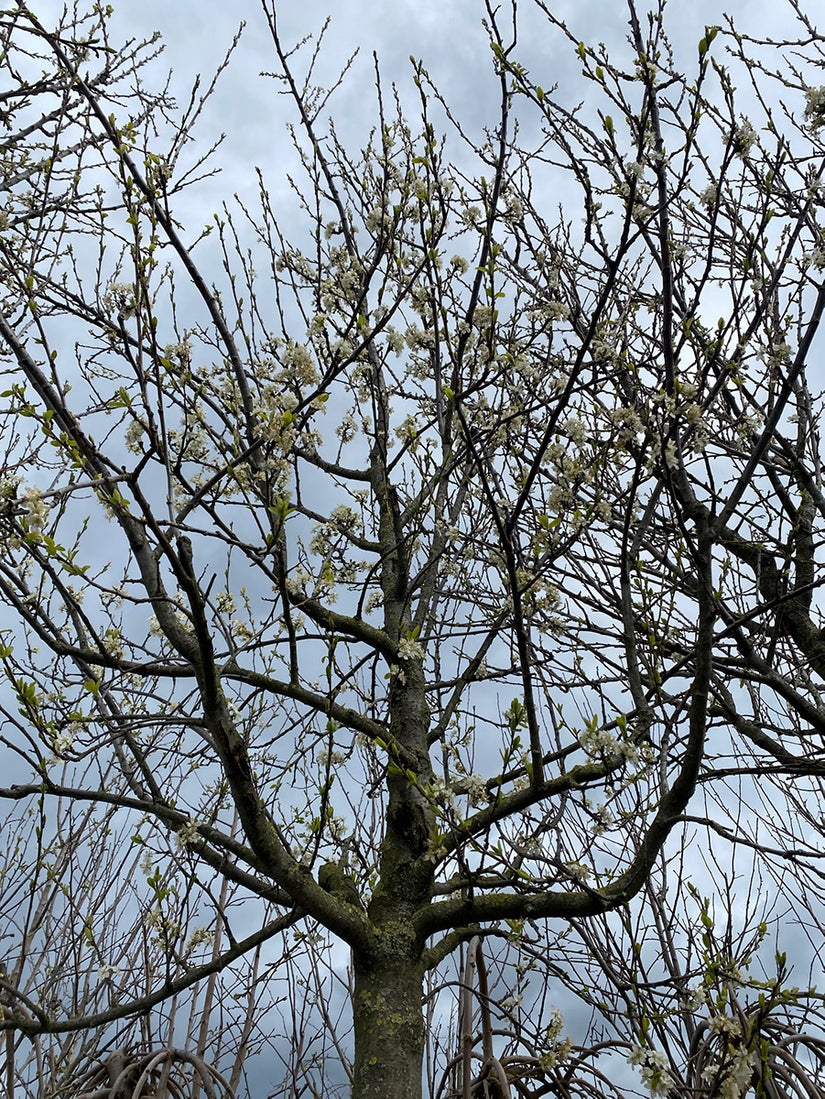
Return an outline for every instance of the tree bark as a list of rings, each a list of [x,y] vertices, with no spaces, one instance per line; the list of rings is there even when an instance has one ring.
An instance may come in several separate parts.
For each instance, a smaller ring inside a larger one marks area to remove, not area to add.
[[[423,961],[425,942],[415,917],[432,899],[434,861],[427,854],[435,830],[434,808],[422,790],[433,778],[427,743],[429,716],[424,687],[423,662],[421,656],[403,660],[404,674],[395,678],[390,695],[390,732],[400,754],[388,767],[385,829],[378,860],[379,878],[367,908],[372,933],[369,945],[353,949],[355,983],[353,1001],[355,1049],[352,1099],[421,1099],[425,1032],[422,1003],[425,966]]]
[[[380,936],[380,946],[372,956],[354,953],[355,984],[353,1001],[355,1050],[352,1099],[421,1099],[424,1046],[424,1023],[422,1003],[424,970],[419,951],[411,940],[410,928],[400,923],[387,926]]]

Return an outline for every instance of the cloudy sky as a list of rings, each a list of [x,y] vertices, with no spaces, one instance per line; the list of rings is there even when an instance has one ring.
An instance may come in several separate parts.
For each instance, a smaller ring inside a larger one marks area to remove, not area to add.
[[[364,107],[370,107],[365,92],[372,82],[371,54],[376,51],[386,76],[399,80],[407,79],[410,53],[422,59],[450,100],[472,111],[479,109],[479,82],[489,70],[489,50],[481,22],[486,12],[483,0],[284,0],[276,5],[285,40],[295,40],[318,31],[328,16],[331,20],[327,54],[331,62],[360,49],[362,60],[350,83],[357,85]],[[257,78],[257,70],[271,67],[271,50],[259,0],[242,0],[232,5],[206,0],[123,0],[115,6],[115,23],[138,35],[160,30],[167,47],[167,57],[178,77],[211,70],[242,20],[247,24],[241,59],[224,85],[224,107],[229,115],[262,123],[272,105],[269,84]],[[574,58],[562,56],[557,39],[546,31],[544,21],[534,0],[519,0],[519,19],[522,29],[521,57],[545,86],[578,72]],[[548,6],[585,42],[621,42],[627,31],[626,5],[620,0],[560,0]],[[666,11],[667,26],[676,45],[686,45],[692,58],[705,26],[723,21],[719,0],[674,0]],[[743,31],[776,36],[793,24],[790,4],[779,0],[733,0],[723,7]],[[344,93],[348,109],[358,112],[358,98]],[[651,5],[640,0],[637,7],[642,14]]]
[[[246,24],[238,49],[200,120],[189,155],[204,150],[223,134],[227,136],[212,165],[221,167],[220,176],[187,193],[175,212],[195,236],[236,193],[256,212],[258,205],[256,167],[262,168],[278,218],[294,241],[297,237],[294,197],[289,194],[286,173],[297,168],[286,125],[296,121],[293,107],[276,82],[262,73],[275,67],[274,52],[260,0],[115,0],[111,31],[113,42],[160,32],[165,49],[157,68],[143,76],[160,84],[169,70],[177,102],[184,105],[197,75],[207,85],[242,22]],[[476,137],[496,121],[499,92],[483,21],[486,11],[484,0],[276,0],[281,38],[289,46],[318,31],[330,20],[319,66],[320,80],[333,83],[346,59],[359,50],[352,68],[331,102],[331,114],[347,147],[360,149],[377,119],[373,52],[379,60],[384,85],[397,84],[403,102],[415,111],[410,54],[421,60],[461,123]],[[581,80],[580,63],[570,42],[550,27],[536,0],[518,0],[519,40],[516,56],[544,89],[558,84],[560,98],[572,106],[591,93],[592,86]],[[627,45],[627,8],[624,0],[554,0],[549,5],[588,46],[605,41],[615,57],[633,64]],[[696,69],[698,42],[707,26],[724,21],[718,0],[672,0],[665,17],[677,59],[689,72]],[[730,0],[727,9],[742,31],[781,38],[796,28],[789,0]],[[47,24],[55,21],[65,0],[31,0],[31,7]],[[536,120],[529,111],[523,113],[522,140]],[[656,0],[636,0],[641,19]],[[505,0],[500,18],[506,23],[511,4]],[[565,198],[561,191],[550,196],[552,207]],[[748,108],[746,87],[741,101]]]
[[[487,120],[494,121],[497,93],[483,21],[485,0],[284,0],[276,5],[283,40],[290,44],[318,31],[331,18],[320,70],[330,80],[346,58],[359,49],[359,57],[331,106],[340,130],[349,140],[362,141],[375,119],[373,52],[377,54],[385,82],[397,81],[403,94],[411,92],[409,55],[421,59],[461,121],[478,132]],[[219,159],[224,173],[214,197],[255,191],[254,165],[263,166],[271,183],[283,170],[283,157],[289,153],[284,124],[294,116],[272,80],[259,74],[273,67],[273,52],[260,0],[239,0],[235,4],[203,0],[122,0],[114,5],[113,33],[143,37],[160,30],[165,44],[164,64],[173,71],[173,86],[183,102],[196,75],[211,76],[242,21],[247,25],[233,63],[223,78],[198,133],[204,140],[225,131],[228,138]],[[544,88],[556,84],[574,102],[587,92],[579,80],[579,65],[569,43],[550,30],[535,0],[519,0],[520,44],[517,55]],[[558,0],[550,5],[577,37],[592,45],[601,40],[621,51],[627,31],[627,9],[622,0]],[[673,0],[665,15],[671,38],[687,66],[695,65],[697,44],[707,26],[724,20],[718,0]],[[782,0],[731,0],[725,8],[743,31],[779,37],[795,24],[790,5]],[[48,21],[62,5],[62,0],[32,0],[31,7]],[[639,0],[641,15],[649,5]]]

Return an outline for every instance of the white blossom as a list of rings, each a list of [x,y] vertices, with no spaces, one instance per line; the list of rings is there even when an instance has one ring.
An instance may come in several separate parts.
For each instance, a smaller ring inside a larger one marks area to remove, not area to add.
[[[352,508],[345,504],[339,504],[332,508],[329,517],[330,524],[342,530],[356,530],[361,528],[361,520],[359,515]]]
[[[590,347],[590,351],[592,356],[595,361],[617,362],[619,358],[619,354],[615,347],[603,337],[594,337],[591,342]]]
[[[381,232],[391,229],[393,221],[392,214],[387,208],[378,206],[370,210],[366,215],[365,222],[367,229],[371,232]]]
[[[39,489],[32,487],[25,489],[20,499],[26,511],[25,524],[30,531],[37,534],[41,533],[49,517],[50,508]]]
[[[751,1081],[758,1057],[756,1050],[748,1050],[741,1047],[735,1051],[720,1084],[718,1094],[720,1099],[739,1099],[746,1091]]]
[[[452,805],[455,800],[455,791],[441,777],[435,777],[430,785],[430,792],[433,799],[437,804],[444,805]]]
[[[112,281],[103,296],[102,301],[103,308],[107,313],[121,315],[125,320],[136,313],[136,294],[134,284],[125,284]]]
[[[520,197],[513,192],[509,192],[506,198],[506,205],[503,213],[503,217],[505,221],[511,224],[519,222],[523,217],[523,204]]]
[[[175,938],[179,935],[181,928],[180,921],[171,916],[164,916],[159,907],[154,907],[146,912],[143,923],[147,928],[155,930],[158,934],[156,941],[160,940],[162,942],[171,938]]]
[[[614,821],[614,816],[610,809],[605,805],[599,805],[594,809],[595,819],[592,829],[594,835],[601,835],[610,828]]]
[[[777,340],[757,353],[757,358],[769,365],[778,365],[788,361],[790,357],[792,349],[790,345],[784,340]]]
[[[579,861],[574,861],[564,864],[564,867],[574,880],[582,884],[586,883],[592,875],[592,869],[588,866]]]
[[[164,357],[172,364],[184,370],[189,366],[191,355],[191,343],[187,338],[177,343],[167,345],[164,349]]]
[[[750,121],[745,118],[733,134],[733,140],[734,150],[738,156],[745,158],[749,153],[757,138],[756,132]]]
[[[346,443],[352,440],[357,433],[357,427],[355,419],[351,413],[346,413],[342,418],[340,425],[336,429],[336,433],[341,439],[342,443]]]
[[[347,761],[345,753],[337,749],[330,750],[326,747],[322,747],[317,754],[317,759],[320,766],[325,767],[329,764],[336,765],[342,764]]]
[[[203,926],[193,929],[187,941],[185,952],[187,954],[191,953],[197,946],[202,945],[210,946],[214,940],[214,930]]]
[[[805,92],[806,101],[805,112],[805,120],[810,129],[815,132],[825,125],[825,86],[807,88]]]
[[[466,793],[468,794],[471,804],[475,806],[481,804],[487,800],[487,781],[483,775],[471,774],[465,779]]]
[[[215,597],[215,603],[217,611],[222,614],[231,615],[235,613],[236,607],[233,595],[228,591],[222,591]]]
[[[425,654],[423,647],[416,641],[412,638],[407,637],[402,639],[399,643],[398,648],[398,655],[401,660],[423,659]]]
[[[477,206],[471,205],[464,210],[461,216],[461,219],[467,226],[472,227],[479,223],[482,218],[482,212]]]
[[[675,382],[675,388],[677,392],[687,400],[691,400],[696,397],[699,390],[697,384],[683,377],[678,377]]]
[[[619,408],[611,411],[608,415],[611,423],[619,429],[619,435],[620,439],[629,441],[636,440],[638,436],[644,432],[644,424],[634,408]]]
[[[699,197],[700,203],[706,208],[710,209],[716,205],[718,194],[718,185],[715,183],[710,183],[702,192]]]
[[[610,755],[617,752],[619,746],[616,737],[607,729],[602,727],[596,728],[589,727],[578,733],[578,739],[582,748],[591,756],[599,756],[603,753]]]
[[[388,347],[394,352],[396,356],[400,356],[403,352],[405,345],[405,340],[403,335],[389,325],[384,329]]]
[[[132,419],[127,428],[125,434],[125,441],[126,449],[135,454],[143,454],[144,450],[143,440],[145,433],[145,428],[142,422],[137,419]]]
[[[679,455],[675,439],[669,439],[665,447],[663,453],[664,462],[669,469],[674,469],[678,467]]]
[[[688,987],[682,1000],[682,1006],[689,1011],[695,1011],[707,1004],[707,990],[701,985]]]
[[[543,1069],[552,1069],[568,1058],[572,1048],[572,1041],[569,1036],[564,1039],[560,1038],[564,1028],[564,1019],[562,1013],[557,1007],[552,1007],[550,1014],[550,1022],[545,1031],[545,1040],[548,1047],[541,1053],[540,1060]]]
[[[176,843],[179,848],[183,849],[197,842],[200,837],[198,823],[190,819],[180,828],[176,834]]]
[[[627,1058],[629,1064],[639,1066],[643,1083],[653,1096],[666,1095],[672,1087],[673,1083],[669,1070],[669,1063],[666,1056],[662,1052],[639,1046],[634,1046]]]
[[[389,672],[390,678],[396,679],[402,686],[406,685],[406,673],[401,669],[399,665],[393,664],[390,667]]]
[[[302,345],[290,341],[282,353],[282,361],[289,370],[289,377],[302,385],[316,385],[319,379],[317,367],[309,351]]]
[[[60,733],[54,738],[53,745],[53,749],[58,756],[62,756],[66,754],[71,750],[73,743],[73,733],[71,727]]]
[[[579,443],[583,443],[587,436],[587,428],[583,421],[577,417],[570,417],[561,425],[562,429],[569,438],[575,442]]]
[[[721,1014],[716,1014],[709,1019],[709,1028],[712,1034],[722,1034],[733,1037],[741,1036],[742,1030],[741,1024],[728,1016]]]

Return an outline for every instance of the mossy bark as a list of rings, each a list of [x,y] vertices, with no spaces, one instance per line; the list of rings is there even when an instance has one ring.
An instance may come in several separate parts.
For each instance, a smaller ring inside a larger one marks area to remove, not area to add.
[[[433,880],[432,861],[427,852],[434,822],[432,808],[418,786],[433,779],[425,746],[426,712],[422,702],[420,666],[410,669],[406,690],[393,692],[396,737],[406,751],[405,763],[420,781],[411,781],[408,773],[397,768],[387,775],[388,801],[385,828],[379,859],[379,878],[368,906],[368,916],[374,933],[369,949],[353,950],[355,984],[353,1001],[355,1050],[352,1099],[421,1099],[425,1037],[423,1012],[424,956],[425,940],[417,926],[416,914],[424,910],[432,897]]]
[[[421,1099],[424,1044],[424,1023],[422,1003],[423,969],[420,957],[416,957],[407,928],[399,926],[396,932],[389,928],[383,932],[379,949],[370,957],[354,955],[355,984],[353,1005],[354,1015],[355,1052],[352,1099]]]

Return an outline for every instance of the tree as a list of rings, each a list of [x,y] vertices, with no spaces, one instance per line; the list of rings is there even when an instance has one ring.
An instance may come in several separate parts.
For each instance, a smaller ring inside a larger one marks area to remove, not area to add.
[[[428,977],[466,945],[570,925],[595,942],[611,911],[625,921],[697,814],[702,829],[761,859],[818,860],[815,837],[804,857],[749,810],[759,796],[780,804],[789,833],[817,825],[800,817],[800,790],[820,791],[825,715],[819,693],[825,662],[816,558],[824,516],[816,401],[805,380],[825,304],[825,248],[819,223],[825,94],[810,74],[822,60],[822,38],[794,4],[800,35],[781,46],[708,27],[683,74],[665,35],[663,4],[646,14],[628,0],[629,47],[619,62],[576,36],[538,2],[558,46],[577,53],[589,100],[573,108],[519,64],[515,20],[486,5],[501,114],[478,141],[460,126],[419,62],[412,62],[419,116],[413,125],[376,70],[376,124],[360,153],[349,152],[326,117],[330,94],[280,35],[275,5],[263,0],[279,81],[294,103],[303,185],[291,180],[304,221],[291,238],[262,177],[259,210],[226,207],[205,227],[186,223],[186,190],[212,169],[192,138],[204,101],[196,89],[186,110],[146,91],[145,48],[112,46],[107,9],[49,30],[20,2],[3,15],[9,164],[3,220],[0,331],[6,350],[2,565],[8,825],[20,838],[4,870],[4,1014],[11,1088],[17,1051],[49,1034],[64,1043],[50,1070],[55,1088],[79,1087],[80,1047],[60,1037],[93,1031],[111,1049],[120,1023],[199,994],[215,1012],[215,975],[244,958],[251,986],[229,1088],[236,1087],[277,956],[313,958],[319,928],[351,950],[352,1096],[420,1096]],[[689,1085],[723,1095],[770,1084],[759,1015],[732,1075],[707,1044]],[[666,1089],[648,1028],[630,1015],[648,1084]],[[491,1087],[497,1056],[489,1045],[476,1084],[453,1068],[456,1095]],[[223,1086],[204,1061],[206,1034],[187,1027],[200,1087]],[[734,70],[751,78],[750,119],[736,108]],[[553,1022],[534,1058],[549,1067],[560,1052]],[[84,869],[109,864],[104,890]],[[516,117],[540,136],[523,144]]]

